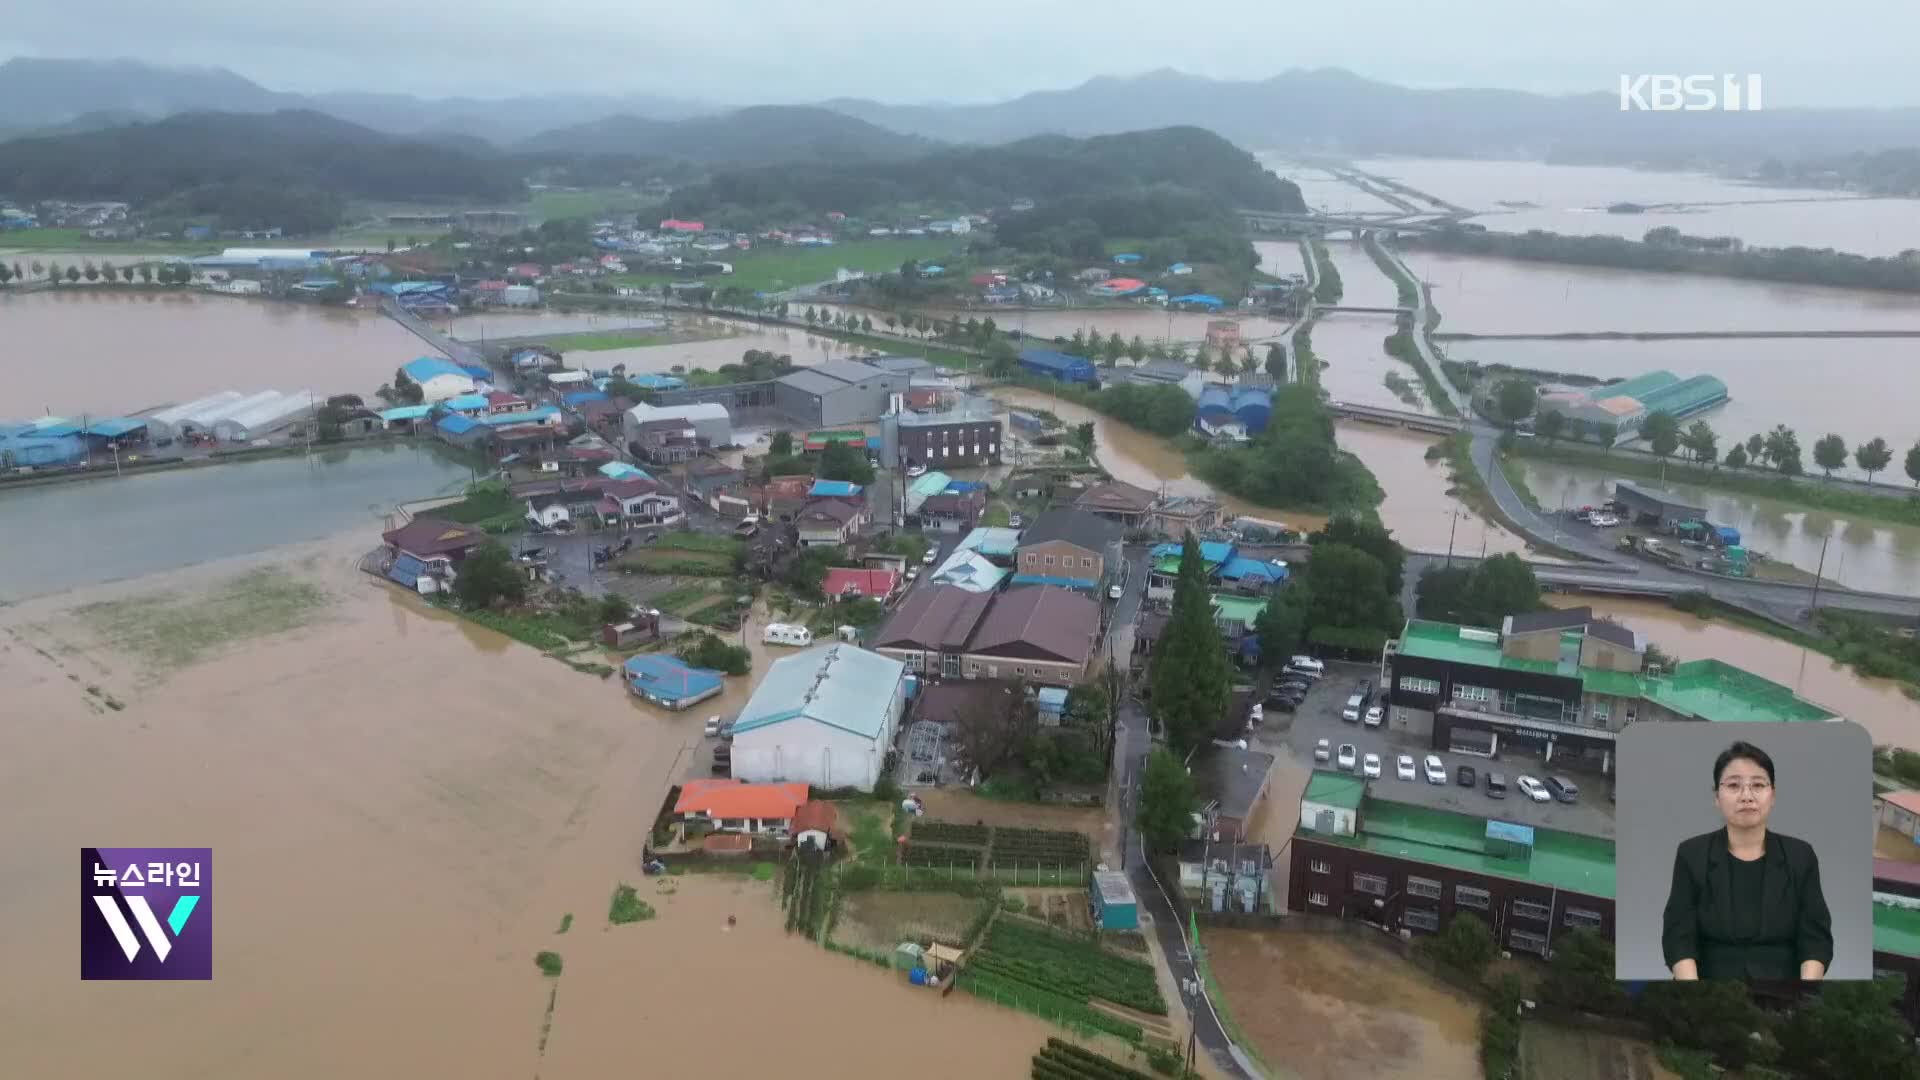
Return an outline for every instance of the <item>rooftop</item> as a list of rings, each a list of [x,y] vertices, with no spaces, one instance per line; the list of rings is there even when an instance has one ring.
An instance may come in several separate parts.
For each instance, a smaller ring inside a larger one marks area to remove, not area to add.
[[[1142,488],[1119,481],[1111,481],[1090,488],[1076,499],[1075,504],[1078,508],[1097,511],[1106,510],[1133,512],[1144,512],[1153,505],[1155,498],[1153,493]]]
[[[729,779],[691,779],[683,785],[674,811],[678,814],[699,813],[715,819],[734,818],[791,819],[809,799],[809,785],[805,783],[773,783],[751,784]]]
[[[973,591],[958,585],[927,585],[913,591],[883,626],[873,643],[881,647],[938,649],[944,651],[956,651],[964,647],[984,614],[991,599],[989,593]]]
[[[817,497],[849,497],[859,495],[863,489],[861,485],[852,482],[820,479],[814,481],[809,490],[809,495]]]
[[[1267,783],[1268,773],[1274,760],[1274,754],[1231,746],[1216,745],[1196,763],[1195,774],[1196,785],[1203,797],[1215,801],[1222,814],[1243,819],[1249,814]]]
[[[976,551],[989,556],[1011,556],[1024,537],[1020,530],[1002,527],[978,527],[971,530],[956,546],[956,551]]]
[[[415,383],[423,383],[430,379],[441,376],[453,376],[465,379],[470,378],[463,370],[449,359],[435,356],[418,358],[403,365],[402,369]]]
[[[1216,614],[1242,623],[1250,627],[1267,605],[1267,600],[1263,597],[1223,595],[1215,595],[1211,598],[1213,608]]]
[[[1534,827],[1530,858],[1506,857],[1491,853],[1487,840],[1489,822],[1485,819],[1369,798],[1359,807],[1359,835],[1352,837],[1330,835],[1303,829],[1298,833],[1318,841],[1362,848],[1380,854],[1612,899],[1615,895],[1615,849],[1609,840]]]
[[[1895,806],[1912,813],[1920,814],[1920,791],[1889,791],[1878,797]]]
[[[736,736],[800,717],[874,740],[884,734],[893,696],[904,678],[904,663],[842,642],[806,650],[774,661],[734,725]]]
[[[998,652],[1031,657],[1038,652],[1042,658],[1077,664],[1084,663],[1092,652],[1099,625],[1099,606],[1080,592],[1044,585],[1016,588],[997,597],[975,635],[969,651],[984,653]]]
[[[417,517],[404,526],[384,533],[383,540],[391,546],[418,556],[429,556],[461,551],[478,545],[486,539],[485,533],[476,528],[429,517]]]
[[[778,381],[806,393],[821,396],[834,393],[846,388],[848,384],[842,381],[831,378],[811,368],[806,368],[781,376]]]
[[[1008,571],[992,563],[977,551],[957,549],[926,579],[928,584],[950,585],[969,591],[983,593],[991,592],[1006,578]]]
[[[892,571],[875,569],[833,568],[828,570],[822,585],[822,592],[829,597],[838,597],[851,593],[863,596],[884,598],[890,595],[900,576]]]
[[[1341,808],[1358,809],[1365,798],[1366,784],[1363,778],[1350,774],[1315,769],[1302,796],[1303,800]]]
[[[1121,531],[1112,521],[1081,510],[1060,508],[1045,511],[1036,517],[1018,534],[1020,544],[1027,545],[1058,540],[1095,552],[1103,551],[1108,544],[1120,538]]]
[[[652,653],[633,656],[623,664],[626,678],[650,694],[670,701],[683,697],[695,697],[722,686],[722,673],[709,669],[692,667],[677,657],[665,654]]]
[[[1920,909],[1876,899],[1873,906],[1873,950],[1911,957],[1920,957]]]

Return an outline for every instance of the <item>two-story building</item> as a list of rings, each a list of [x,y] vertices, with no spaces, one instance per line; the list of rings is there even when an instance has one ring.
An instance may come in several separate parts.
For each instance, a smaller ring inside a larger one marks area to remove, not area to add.
[[[1394,729],[1429,738],[1433,748],[1492,757],[1516,745],[1550,762],[1574,753],[1610,772],[1618,733],[1629,723],[1647,720],[1741,720],[1818,721],[1840,719],[1830,710],[1801,698],[1788,688],[1718,660],[1688,661],[1662,672],[1645,667],[1645,637],[1620,624],[1594,617],[1587,607],[1507,617],[1500,630],[1410,619],[1398,640],[1388,642],[1383,652],[1380,685],[1388,688],[1389,723]]]
[[[651,478],[637,477],[601,483],[603,498],[600,509],[608,517],[617,518],[623,527],[670,524],[680,521],[684,516],[678,497]]]
[[[966,399],[944,411],[896,413],[882,419],[882,445],[890,462],[909,465],[920,464],[942,469],[958,466],[997,464],[1001,460],[1003,427],[989,398]],[[917,387],[908,391],[909,396],[931,394],[937,403],[939,388]]]
[[[1025,681],[1068,688],[1084,680],[1098,644],[1100,624],[1099,604],[1081,594],[1049,586],[1023,587],[1003,593],[970,590],[959,585],[924,585],[912,591],[878,632],[873,643],[876,651],[903,661],[911,671],[933,677]]]
[[[800,544],[804,547],[844,545],[853,539],[867,520],[866,508],[835,498],[818,498],[810,500],[794,518]]]
[[[1015,584],[1051,584],[1085,591],[1100,592],[1110,573],[1118,574],[1124,565],[1120,552],[1122,528],[1112,521],[1086,511],[1062,508],[1044,511],[1022,530],[1015,558]]]
[[[1090,487],[1075,499],[1075,508],[1113,521],[1127,529],[1146,528],[1149,514],[1156,501],[1155,493],[1120,481],[1111,481]]]

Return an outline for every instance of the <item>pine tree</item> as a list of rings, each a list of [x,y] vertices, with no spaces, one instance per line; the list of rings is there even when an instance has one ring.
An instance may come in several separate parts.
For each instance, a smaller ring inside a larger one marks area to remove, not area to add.
[[[1199,542],[1190,531],[1183,536],[1179,572],[1168,623],[1154,651],[1149,672],[1154,716],[1164,728],[1170,746],[1181,756],[1209,740],[1218,721],[1226,712],[1230,695],[1231,668],[1215,624]]]

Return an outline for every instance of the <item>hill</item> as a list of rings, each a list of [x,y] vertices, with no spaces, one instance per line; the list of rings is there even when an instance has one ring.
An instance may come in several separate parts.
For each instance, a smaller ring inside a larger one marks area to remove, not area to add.
[[[291,110],[266,114],[184,113],[158,121],[64,135],[36,136],[9,141],[0,157],[0,190],[17,199],[116,200],[148,207],[164,202],[186,214],[212,214],[239,228],[278,225],[294,230],[331,227],[345,198],[394,200],[447,198],[517,201],[524,196],[518,174],[506,160],[451,147],[385,135],[311,111]]]
[[[716,115],[669,122],[623,114],[544,132],[518,143],[517,150],[540,153],[572,153],[642,157],[676,157],[707,164],[736,166],[791,161],[872,161],[922,154],[936,145],[929,139],[897,133],[829,109],[805,106],[757,106]]]
[[[236,112],[267,111],[298,106],[299,96],[273,92],[222,68],[170,68],[124,59],[53,59],[14,57],[0,64],[0,129],[37,130],[64,124],[91,113],[108,113],[137,118],[157,118],[188,111],[219,109]]]

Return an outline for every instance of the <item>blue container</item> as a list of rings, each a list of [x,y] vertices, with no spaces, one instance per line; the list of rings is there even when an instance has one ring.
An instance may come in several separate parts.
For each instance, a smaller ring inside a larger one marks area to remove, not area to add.
[[[909,974],[909,979],[911,984],[917,986],[925,986],[927,983],[927,970],[921,967],[916,967],[911,970]]]

